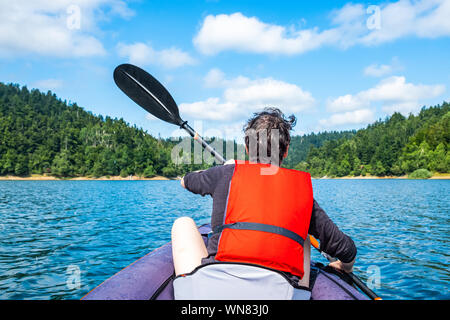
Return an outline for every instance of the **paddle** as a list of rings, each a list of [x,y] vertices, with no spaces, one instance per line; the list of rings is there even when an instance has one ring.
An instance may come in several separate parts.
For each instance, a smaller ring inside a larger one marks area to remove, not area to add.
[[[114,71],[114,80],[117,86],[129,97],[141,107],[156,117],[166,122],[176,125],[185,130],[210,153],[215,157],[220,164],[224,164],[226,160],[213,148],[206,143],[195,130],[188,125],[187,121],[183,121],[180,116],[178,106],[166,88],[157,80],[147,72],[136,66],[129,64],[121,64]]]
[[[348,272],[350,273],[346,273],[351,279],[356,286],[362,291],[370,298],[374,300],[382,300],[380,297],[364,284],[357,276],[352,273],[354,272]],[[312,246],[318,250],[321,254],[323,256],[330,262],[338,261],[337,260],[337,259],[320,250],[319,246],[319,242],[314,237],[310,235],[310,241]]]
[[[187,121],[183,121],[180,116],[178,106],[166,88],[157,80],[147,72],[136,66],[129,64],[121,64],[114,71],[114,80],[117,86],[129,97],[141,107],[156,117],[166,122],[179,126],[185,130],[223,165],[226,161],[220,154],[203,140],[198,133],[187,124]],[[352,273],[347,274],[357,286],[372,299],[381,299],[372,291],[357,277]],[[336,260],[320,250],[318,242],[314,237],[310,236],[311,242],[314,247],[331,262]]]

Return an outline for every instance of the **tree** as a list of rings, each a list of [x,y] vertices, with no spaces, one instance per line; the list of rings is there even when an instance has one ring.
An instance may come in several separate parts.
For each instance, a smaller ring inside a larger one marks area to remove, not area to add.
[[[350,174],[354,176],[360,176],[362,172],[362,169],[361,162],[358,157],[355,156],[353,159],[353,170]]]
[[[431,151],[428,143],[424,140],[419,145],[415,144],[408,145],[401,159],[403,163],[402,164],[402,168],[407,172],[411,172],[421,168],[428,168],[429,159],[431,155]]]
[[[177,176],[177,171],[175,167],[172,164],[162,169],[162,172],[164,176],[169,177],[173,177]]]
[[[63,152],[61,153],[56,155],[54,159],[52,164],[51,171],[52,175],[54,175],[60,177],[67,177],[71,175],[72,171],[71,172],[71,167],[67,152]]]
[[[28,161],[27,157],[23,155],[19,155],[17,158],[17,161],[15,167],[14,174],[18,176],[25,176],[29,175],[29,172]]]
[[[349,162],[345,159],[343,160],[342,160],[338,166],[336,172],[337,170],[336,175],[340,177],[349,175],[351,170],[351,167]]]
[[[145,178],[150,178],[156,175],[156,171],[154,170],[153,166],[150,165],[144,170],[143,175]]]
[[[3,168],[1,168],[0,169],[2,169],[2,174],[13,174],[15,170],[15,166],[16,160],[18,157],[15,151],[16,150],[11,149],[9,150],[8,150],[3,158],[2,157]]]
[[[432,173],[426,169],[419,169],[417,170],[416,170],[410,174],[409,173],[408,178],[413,179],[427,179],[431,177],[432,175]]]
[[[449,161],[449,154],[446,150],[445,144],[442,141],[431,154],[429,164],[428,166],[430,170],[444,173],[449,172],[450,172]]]
[[[92,173],[94,176],[95,177],[100,177],[105,175],[104,167],[103,167],[101,162],[96,162],[93,167],[92,169]]]
[[[386,175],[386,170],[383,166],[382,162],[381,161],[377,161],[375,167],[374,166],[373,171],[374,175],[378,176],[382,176]]]
[[[129,174],[127,170],[126,169],[122,169],[120,172],[120,176],[123,178],[125,178],[129,176]]]
[[[308,163],[304,161],[303,161],[299,163],[295,166],[294,170],[295,169],[301,171],[307,171],[308,169]]]

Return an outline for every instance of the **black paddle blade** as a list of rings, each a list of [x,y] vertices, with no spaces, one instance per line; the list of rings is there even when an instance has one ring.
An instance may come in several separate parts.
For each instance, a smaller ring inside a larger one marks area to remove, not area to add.
[[[177,125],[182,125],[183,121],[180,117],[178,107],[171,95],[162,84],[147,72],[136,66],[129,64],[121,64],[114,71],[114,80],[117,86],[129,97],[140,106],[156,117],[167,122]]]

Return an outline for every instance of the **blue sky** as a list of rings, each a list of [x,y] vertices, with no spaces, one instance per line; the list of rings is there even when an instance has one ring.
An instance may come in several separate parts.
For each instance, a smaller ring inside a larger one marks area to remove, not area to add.
[[[0,81],[55,92],[59,98],[74,102],[93,113],[118,117],[147,130],[152,134],[166,137],[178,133],[173,126],[150,117],[122,93],[113,83],[112,73],[116,65],[126,62],[136,64],[151,73],[167,87],[180,107],[181,115],[205,135],[221,135],[227,138],[240,137],[243,122],[254,112],[266,106],[278,106],[287,114],[295,114],[298,118],[295,134],[332,130],[357,129],[398,111],[404,114],[415,113],[424,105],[432,105],[450,100],[450,0],[353,2],[339,1],[202,1],[42,0],[0,1]]]

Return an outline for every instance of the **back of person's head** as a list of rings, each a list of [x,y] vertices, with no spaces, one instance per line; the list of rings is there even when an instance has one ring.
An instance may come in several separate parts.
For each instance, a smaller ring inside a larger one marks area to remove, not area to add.
[[[277,108],[265,108],[263,111],[253,114],[253,117],[249,119],[247,123],[244,127],[245,137],[245,142],[249,155],[249,161],[261,163],[271,163],[280,166],[285,156],[289,146],[290,140],[290,132],[296,123],[296,117],[292,115],[286,118],[281,110]]]

